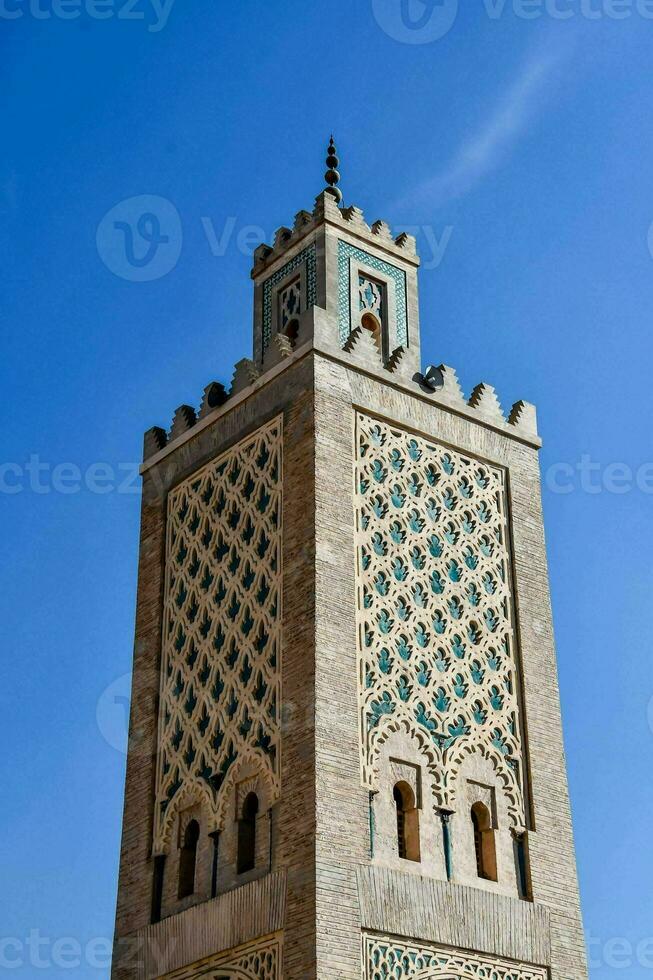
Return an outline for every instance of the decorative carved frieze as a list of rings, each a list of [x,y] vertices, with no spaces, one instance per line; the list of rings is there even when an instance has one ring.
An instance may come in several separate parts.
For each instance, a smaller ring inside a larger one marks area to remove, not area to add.
[[[206,980],[281,980],[282,946],[282,938],[280,935],[267,938],[237,949],[224,952],[185,969],[166,974],[161,980],[195,980],[199,978]]]
[[[420,943],[409,943],[404,940],[366,935],[364,939],[365,980],[546,980],[548,973],[546,969],[533,965],[513,963],[462,951],[454,951]]]

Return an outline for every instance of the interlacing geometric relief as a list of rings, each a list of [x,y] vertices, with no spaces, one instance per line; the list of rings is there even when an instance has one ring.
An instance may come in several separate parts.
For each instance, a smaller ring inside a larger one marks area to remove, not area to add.
[[[162,980],[195,980],[200,977],[206,980],[281,980],[282,940],[280,935],[233,950],[222,953],[199,965],[166,975]]]
[[[406,275],[404,271],[367,252],[340,240],[338,244],[338,288],[339,310],[339,337],[341,346],[345,346],[353,327],[351,301],[350,260],[360,263],[388,277],[394,291],[396,328],[396,340],[398,345],[406,345],[408,341],[408,324],[406,282]],[[364,294],[360,289],[362,285],[359,278],[359,301],[364,302]],[[377,291],[380,286],[374,280]],[[360,311],[364,308],[361,304]]]
[[[548,974],[546,969],[530,965],[513,964],[490,957],[481,957],[471,954],[453,951],[423,944],[416,945],[397,939],[387,939],[383,937],[364,936],[364,948],[365,980],[546,980]]]
[[[365,311],[374,314],[377,319],[379,324],[383,325],[385,313],[384,306],[384,286],[368,276],[359,274],[359,303],[361,312]]]
[[[279,326],[281,331],[285,331],[291,321],[298,317],[302,311],[301,280],[298,278],[291,282],[288,286],[281,290],[278,297],[279,309]]]
[[[154,842],[154,853],[167,852],[174,815],[181,806],[199,799],[206,802],[211,829],[220,829],[226,790],[236,776],[240,762],[254,762],[269,785],[271,802],[278,796],[280,719],[282,451],[282,419],[278,417],[188,478],[170,493],[168,501],[165,592]]]
[[[306,294],[305,301],[298,292],[299,286],[299,281],[293,286],[301,311],[315,305],[316,301],[317,281],[317,256],[315,244],[311,244],[295,256],[266,280],[263,286],[263,312],[262,337],[263,353],[270,345],[272,329],[272,297],[274,287],[280,283],[291,273],[305,267],[306,273]]]
[[[413,734],[426,755],[438,806],[455,810],[456,774],[468,753],[478,751],[492,760],[506,792],[512,825],[523,829],[522,753],[517,688],[517,667],[510,587],[510,559],[504,471],[358,412],[356,424],[356,509],[360,716],[363,780],[370,789],[376,789],[378,751],[394,730]]]

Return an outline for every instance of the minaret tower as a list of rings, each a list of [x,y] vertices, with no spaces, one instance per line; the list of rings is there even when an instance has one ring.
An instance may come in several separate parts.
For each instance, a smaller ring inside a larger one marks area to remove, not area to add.
[[[492,387],[482,383],[465,399],[452,368],[421,364],[416,241],[342,203],[336,146],[330,140],[325,191],[254,256],[253,357],[238,362],[231,385],[208,384],[199,409],[178,407],[169,432],[154,427],[145,436],[141,538],[132,703],[113,973],[116,980],[167,978],[233,980],[584,980],[586,971],[565,767],[540,498],[536,415],[533,406],[519,401],[505,416]]]

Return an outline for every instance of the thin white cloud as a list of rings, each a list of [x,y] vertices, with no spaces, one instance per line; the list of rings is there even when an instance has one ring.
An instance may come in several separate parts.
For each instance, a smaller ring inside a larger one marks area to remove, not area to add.
[[[552,76],[570,51],[570,46],[564,46],[537,52],[528,58],[515,80],[503,94],[478,130],[463,143],[442,171],[419,185],[409,197],[413,200],[427,200],[436,205],[462,196],[471,190],[490,172],[500,164],[520,135],[526,131],[530,122],[539,112],[552,84]]]

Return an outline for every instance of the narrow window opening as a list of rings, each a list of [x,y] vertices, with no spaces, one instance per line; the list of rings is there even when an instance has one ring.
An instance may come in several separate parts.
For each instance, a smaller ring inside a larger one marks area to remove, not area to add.
[[[514,844],[517,873],[517,878],[519,894],[520,898],[527,901],[532,901],[532,890],[530,878],[528,843],[528,838],[526,833],[520,835],[516,835],[514,839]]]
[[[237,873],[242,874],[254,869],[256,861],[256,822],[259,806],[258,796],[254,793],[249,793],[244,802],[241,818],[238,822],[238,842]]]
[[[471,818],[473,827],[475,852],[477,869],[477,876],[482,879],[497,882],[497,870],[495,835],[492,825],[490,813],[487,807],[481,803],[475,803],[471,811]]]
[[[396,811],[397,846],[399,859],[420,862],[419,817],[419,812],[416,806],[415,796],[411,787],[405,781],[396,784],[393,790],[393,795]]]
[[[183,899],[195,893],[195,886],[197,850],[200,832],[199,823],[195,820],[191,820],[185,830],[182,846],[180,850],[178,899]]]
[[[393,791],[393,796],[396,808],[397,833],[398,851],[399,856],[402,860],[406,858],[405,825],[405,813],[403,796],[397,785]]]
[[[211,897],[214,898],[217,896],[218,882],[218,871],[219,849],[220,835],[219,831],[214,831],[209,835],[213,842],[212,878],[211,879]]]
[[[151,920],[153,924],[158,923],[161,919],[165,863],[166,859],[165,855],[158,855],[154,857],[154,873],[152,899]]]

